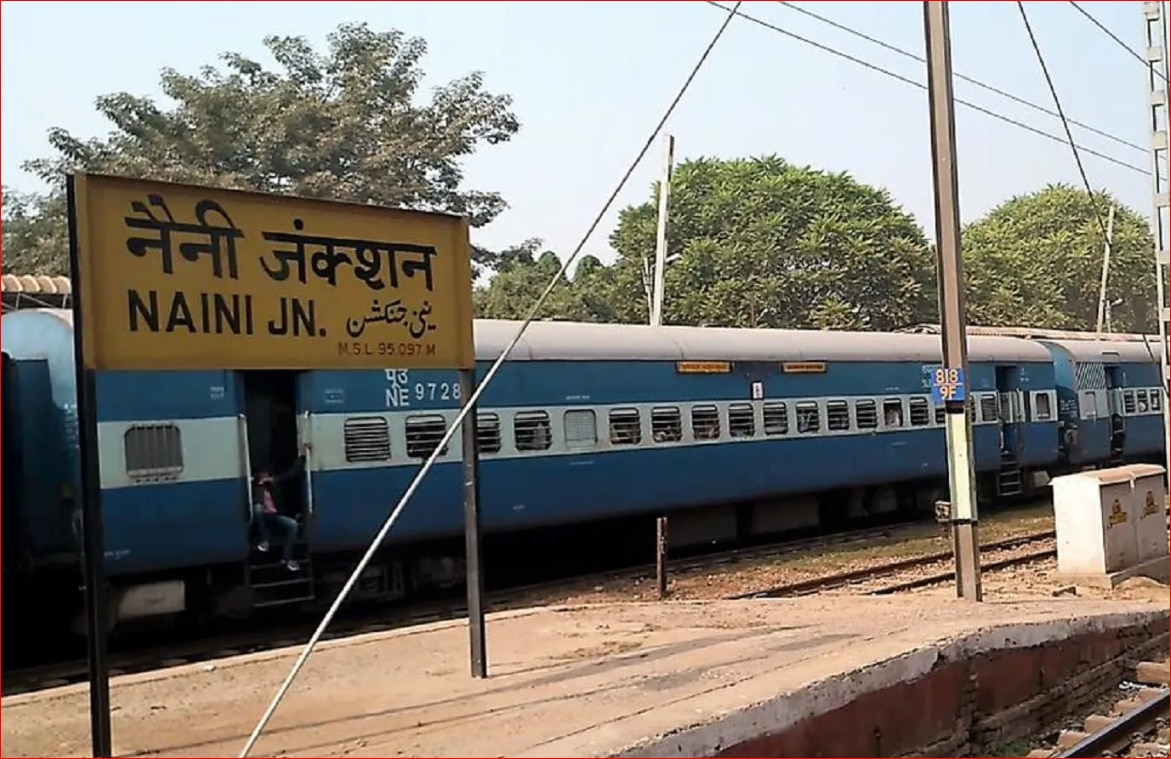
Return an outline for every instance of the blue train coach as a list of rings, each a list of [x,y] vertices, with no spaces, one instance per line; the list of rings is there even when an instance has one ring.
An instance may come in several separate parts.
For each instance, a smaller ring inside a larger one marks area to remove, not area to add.
[[[672,514],[672,545],[833,526],[855,518],[920,510],[947,492],[943,412],[930,401],[929,375],[940,362],[940,339],[927,335],[628,326],[546,322],[533,324],[482,399],[478,413],[483,523],[489,536]],[[99,373],[96,383],[107,571],[114,587],[114,619],[245,614],[258,607],[329,599],[456,415],[462,397],[455,372],[388,369],[377,371]],[[4,315],[5,388],[20,388],[15,435],[49,455],[21,457],[18,514],[23,576],[42,598],[61,597],[76,614],[76,417],[71,324],[68,312],[38,309]],[[1069,396],[1078,347],[1000,336],[971,336],[968,380],[977,476],[984,494],[1010,496],[1029,490],[1036,474],[1098,461],[1080,417],[1070,444]],[[357,588],[359,598],[398,598],[418,588],[462,581],[461,444],[458,431]],[[305,442],[313,447],[303,474],[289,481],[283,494],[303,525],[302,572],[289,574],[252,548],[248,486],[250,472],[287,470]],[[521,326],[514,321],[477,321],[476,346],[480,376]],[[1123,455],[1140,455],[1153,444],[1149,430],[1129,418]],[[1148,383],[1143,366],[1134,362],[1118,381]]]
[[[1162,420],[1164,399],[1160,384],[1160,350],[1157,341],[1108,342],[1095,340],[1047,340],[1041,341],[1053,356],[1063,443],[1063,462],[1076,467],[1104,462],[1143,461],[1162,463],[1166,443]]]

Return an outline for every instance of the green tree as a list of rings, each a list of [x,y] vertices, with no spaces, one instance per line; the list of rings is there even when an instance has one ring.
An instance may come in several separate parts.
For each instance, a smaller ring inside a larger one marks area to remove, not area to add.
[[[57,155],[27,163],[26,168],[53,184],[55,196],[40,209],[63,229],[59,183],[64,172],[79,169],[130,176],[468,214],[474,226],[486,225],[507,206],[499,193],[466,188],[460,162],[483,145],[506,142],[520,129],[508,96],[487,93],[480,73],[473,73],[434,88],[429,99],[419,98],[426,42],[398,31],[376,32],[363,24],[346,24],[328,35],[328,52],[318,54],[304,37],[268,37],[263,41],[278,65],[277,71],[236,53],[223,54],[223,69],[208,67],[191,76],[164,68],[160,85],[171,105],[123,92],[97,98],[97,109],[115,128],[104,138],[83,140],[62,129],[50,129],[49,140]],[[5,264],[20,270],[42,260],[25,246],[6,247]],[[65,250],[56,250],[51,268],[63,273],[66,268]],[[476,263],[491,266],[495,255],[480,248]]]
[[[2,204],[2,239],[0,243],[5,271],[23,274],[40,274],[55,275],[68,273],[68,235],[65,220],[65,203],[63,195],[55,193],[45,195],[21,193],[4,186],[0,193]]]
[[[478,318],[522,319],[528,314],[537,298],[543,293],[562,266],[562,260],[552,251],[537,252],[543,244],[540,240],[532,239],[501,253],[496,273],[488,283],[474,292],[475,313]],[[609,305],[608,270],[596,257],[586,256],[579,263],[573,281],[562,274],[555,288],[537,315],[537,319],[549,319],[594,322],[615,321]]]
[[[720,326],[857,329],[884,330],[935,318],[934,264],[924,233],[910,215],[898,208],[886,191],[861,184],[846,174],[833,174],[793,165],[775,156],[740,160],[701,159],[680,164],[672,181],[669,256],[674,259],[666,271],[665,323]],[[644,322],[648,318],[644,261],[654,256],[657,188],[648,203],[624,209],[610,241],[619,254],[614,279],[613,309],[623,321]]]
[[[1092,330],[1095,326],[1104,243],[1104,237],[1094,208],[1106,221],[1111,204],[1116,206],[1107,299],[1120,302],[1112,308],[1112,327],[1117,331],[1153,329],[1155,288],[1152,238],[1147,220],[1101,191],[1092,196],[1070,185],[1056,184],[1031,194],[1009,199],[962,231],[969,322],[989,326],[1024,326],[1063,329]]]

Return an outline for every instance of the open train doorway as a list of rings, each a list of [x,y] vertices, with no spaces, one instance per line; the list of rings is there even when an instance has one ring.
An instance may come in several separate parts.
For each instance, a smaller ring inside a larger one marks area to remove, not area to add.
[[[1107,406],[1110,420],[1110,460],[1120,464],[1124,457],[1126,429],[1125,424],[1121,368],[1116,365],[1106,365],[1104,369],[1106,385]]]
[[[998,396],[998,419],[1002,460],[1014,464],[1022,448],[1019,425],[1024,419],[1023,399],[1019,366],[995,366],[995,379]]]
[[[248,458],[251,468],[250,476],[264,471],[274,476],[291,471],[296,465],[301,452],[299,417],[299,389],[300,371],[240,371],[247,429]],[[281,482],[280,496],[288,515],[305,523],[307,498],[304,477],[290,477]]]
[[[16,542],[12,537],[18,523],[20,514],[20,468],[18,442],[15,433],[16,392],[13,360],[4,352],[2,359],[0,400],[2,404],[0,439],[0,453],[2,459],[2,491],[3,517],[0,521],[2,535],[0,547],[0,554],[3,558],[3,575],[9,575],[10,558],[15,556]]]

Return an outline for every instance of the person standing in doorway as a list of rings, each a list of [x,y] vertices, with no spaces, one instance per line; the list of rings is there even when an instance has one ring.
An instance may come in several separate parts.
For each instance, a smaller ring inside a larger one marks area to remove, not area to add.
[[[252,487],[253,519],[257,529],[257,549],[265,553],[269,550],[272,533],[277,532],[283,545],[282,563],[291,572],[299,571],[300,567],[293,557],[299,529],[297,521],[292,517],[281,512],[280,484],[301,475],[311,448],[307,443],[294,465],[287,471],[274,475],[266,470],[261,470],[254,475]]]

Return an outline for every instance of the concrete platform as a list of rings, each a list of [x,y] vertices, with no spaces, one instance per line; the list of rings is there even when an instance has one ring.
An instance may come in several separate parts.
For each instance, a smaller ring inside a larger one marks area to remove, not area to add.
[[[492,615],[488,627],[491,679],[477,682],[468,676],[466,625],[452,622],[325,643],[310,661],[258,745],[256,756],[715,756],[816,715],[843,709],[871,690],[910,681],[980,651],[1028,647],[1090,633],[1122,650],[1129,645],[1122,630],[1167,630],[1168,595],[1156,599],[1122,601],[1073,598],[996,599],[980,605],[927,596],[809,598],[790,600],[609,605],[538,609]],[[296,649],[245,656],[115,679],[112,689],[114,744],[118,755],[235,756],[292,662]],[[3,756],[79,756],[89,754],[87,697],[84,685],[3,699]],[[1084,653],[1075,651],[1067,659],[1084,662]],[[1046,666],[1060,670],[1060,656]]]

